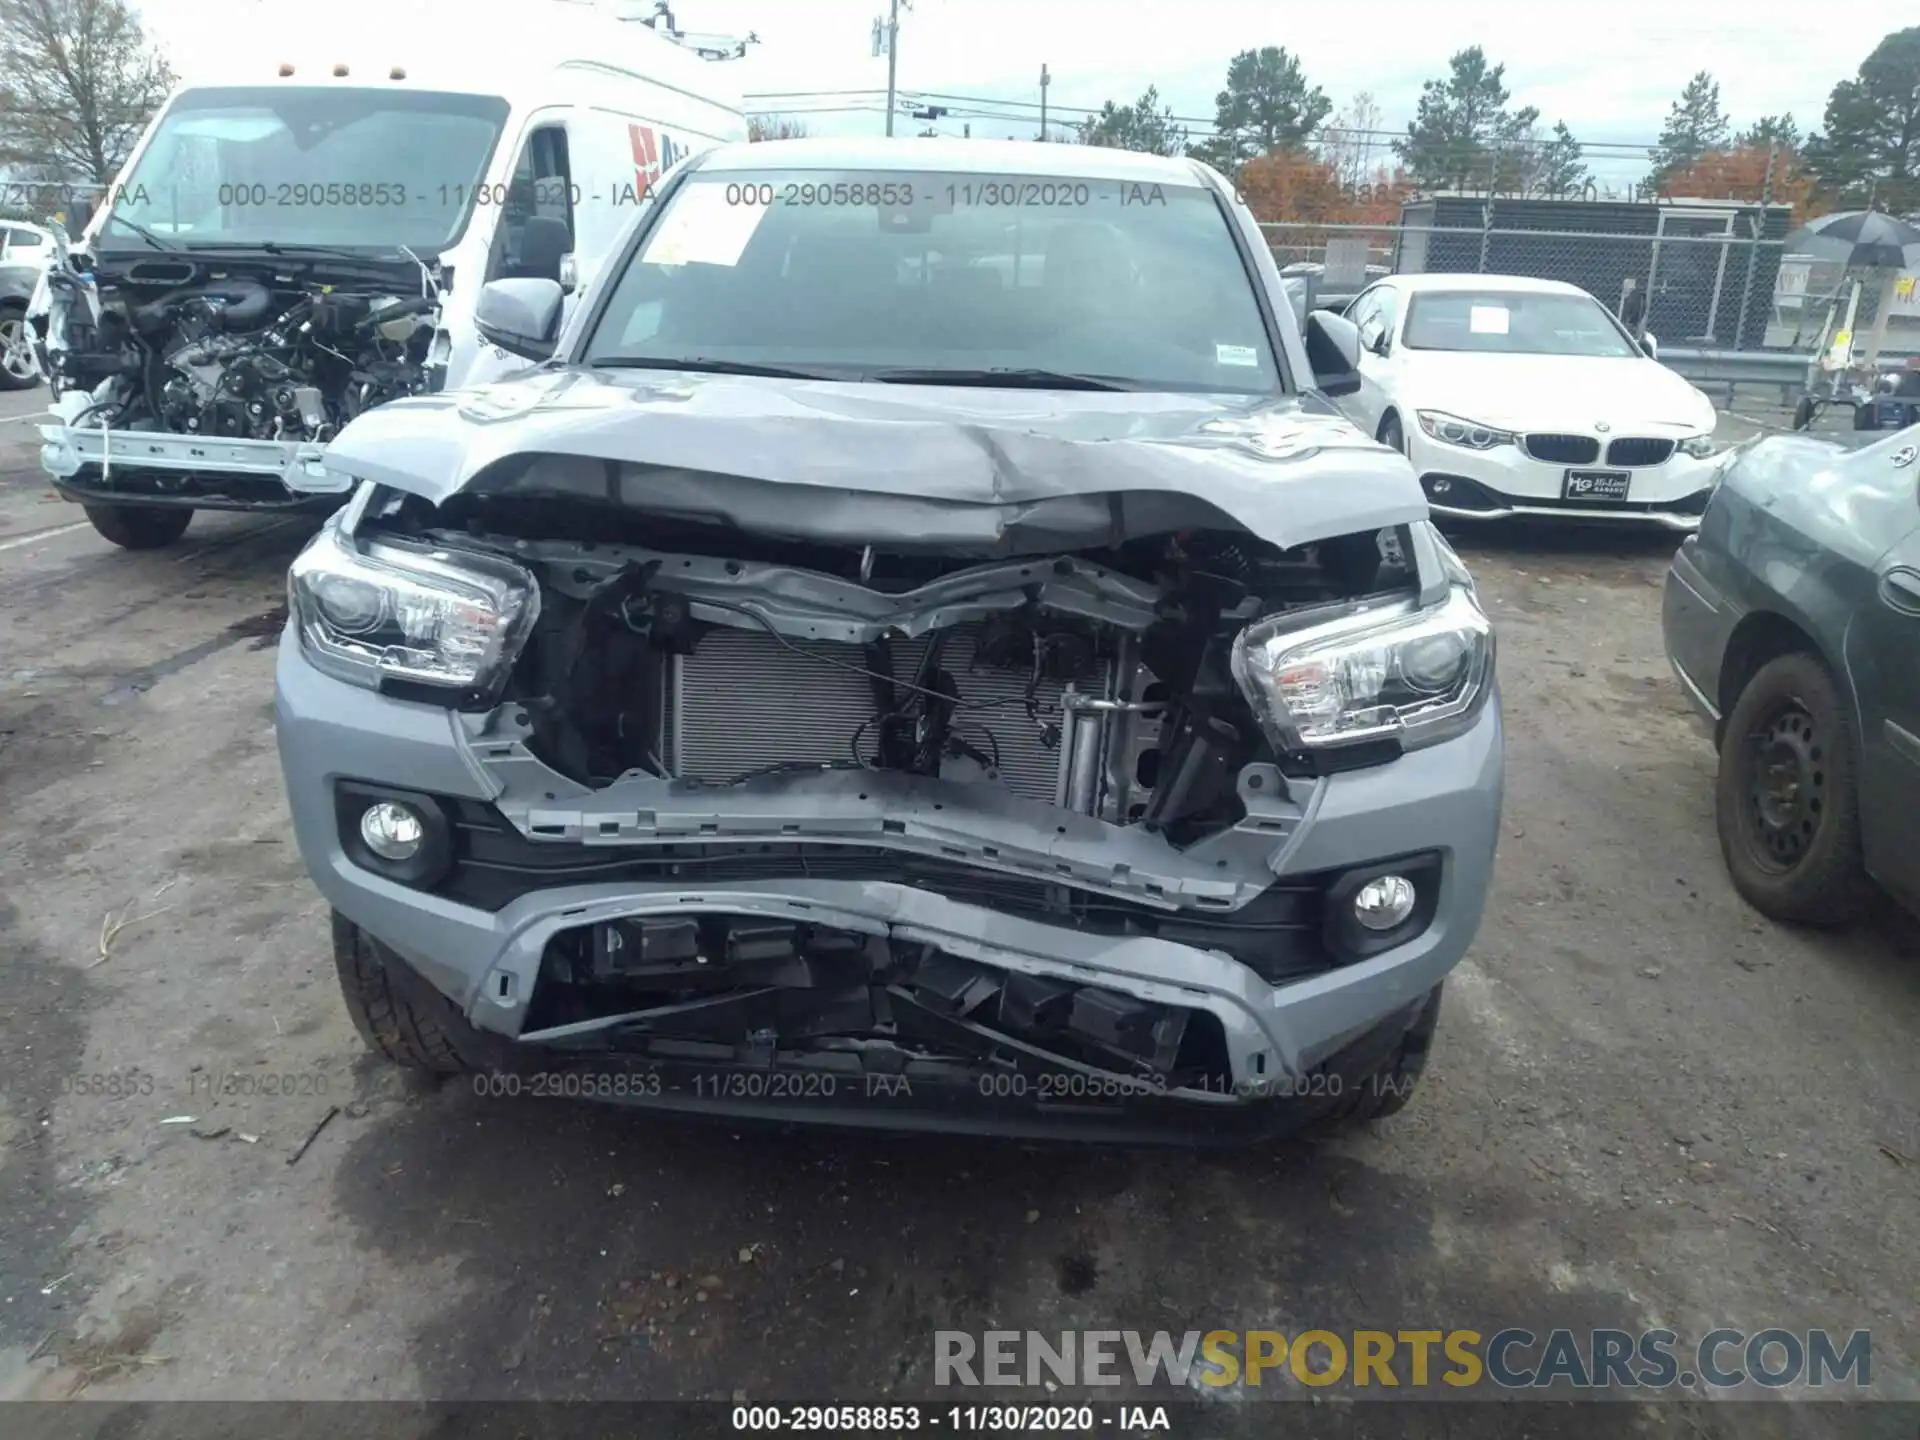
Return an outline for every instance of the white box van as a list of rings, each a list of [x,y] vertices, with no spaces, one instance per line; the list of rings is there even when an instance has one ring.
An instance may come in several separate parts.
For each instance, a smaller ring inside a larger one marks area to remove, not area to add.
[[[746,134],[739,93],[726,85],[733,72],[630,17],[640,6],[582,0],[342,0],[322,9],[268,1],[228,59],[200,59],[148,128],[72,254],[51,265],[33,301],[58,422],[43,425],[42,467],[110,541],[135,549],[176,540],[197,508],[280,510],[337,504],[347,485],[320,463],[327,440],[354,415],[394,397],[481,382],[524,364],[480,340],[471,319],[481,284],[505,276],[551,276],[584,296],[625,225],[681,157]]]

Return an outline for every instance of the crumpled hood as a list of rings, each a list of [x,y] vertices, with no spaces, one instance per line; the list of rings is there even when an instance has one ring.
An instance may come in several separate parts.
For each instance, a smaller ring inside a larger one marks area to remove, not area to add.
[[[705,516],[758,531],[852,542],[889,541],[995,549],[1029,543],[1091,544],[1218,523],[1219,511],[1256,535],[1283,547],[1426,519],[1428,507],[1411,467],[1317,400],[1148,393],[1055,392],[806,381],[665,372],[556,370],[470,390],[395,400],[351,422],[325,453],[329,469],[440,502],[462,492],[576,495],[662,513]]]

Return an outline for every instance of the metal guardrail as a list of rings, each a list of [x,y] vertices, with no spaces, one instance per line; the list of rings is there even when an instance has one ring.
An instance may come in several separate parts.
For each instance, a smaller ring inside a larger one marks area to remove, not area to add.
[[[1730,401],[1735,390],[1742,385],[1779,386],[1782,404],[1805,386],[1812,356],[1803,352],[1735,351],[1662,347],[1659,356],[1660,361],[1695,385],[1717,389],[1724,387]],[[1883,350],[1878,358],[1883,366],[1901,366],[1910,356]]]
[[[1793,386],[1804,380],[1811,357],[1803,352],[1737,351],[1661,346],[1657,357],[1661,362],[1692,382],[1735,384],[1744,383],[1773,383]]]

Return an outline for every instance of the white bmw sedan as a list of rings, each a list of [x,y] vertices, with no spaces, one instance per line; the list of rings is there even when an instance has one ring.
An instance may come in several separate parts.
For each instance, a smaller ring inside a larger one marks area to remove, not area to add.
[[[1345,313],[1361,332],[1361,389],[1339,402],[1348,416],[1380,440],[1410,456],[1437,516],[1486,520],[1521,515],[1604,518],[1690,530],[1697,527],[1715,478],[1715,411],[1706,395],[1655,360],[1593,296],[1570,284],[1521,277],[1473,274],[1425,274],[1388,277],[1354,298]]]

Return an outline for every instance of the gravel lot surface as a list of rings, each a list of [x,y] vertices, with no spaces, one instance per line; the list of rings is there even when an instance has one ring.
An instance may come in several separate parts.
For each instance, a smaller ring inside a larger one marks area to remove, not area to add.
[[[1920,936],[1898,915],[1843,937],[1808,936],[1762,922],[1731,891],[1710,819],[1713,755],[1666,670],[1659,636],[1659,585],[1674,539],[1542,530],[1460,538],[1500,628],[1510,785],[1496,891],[1476,949],[1451,982],[1424,1093],[1406,1114],[1354,1139],[1246,1153],[1109,1152],[738,1130],[539,1100],[482,1100],[462,1086],[415,1092],[365,1057],[336,992],[323,910],[290,842],[271,729],[271,671],[287,566],[313,525],[201,515],[178,548],[140,555],[113,550],[41,482],[27,424],[0,420],[0,1395],[259,1398],[864,1397],[929,1395],[935,1329],[1577,1327],[1872,1329],[1875,1391],[1915,1400],[1920,1229]],[[1803,1418],[1809,1433],[1867,1433],[1859,1411]],[[1753,1433],[1730,1417],[1670,1433]],[[0,415],[26,416],[40,400],[6,395]],[[293,1094],[258,1094],[267,1075],[292,1077]],[[332,1106],[343,1110],[289,1163]]]

